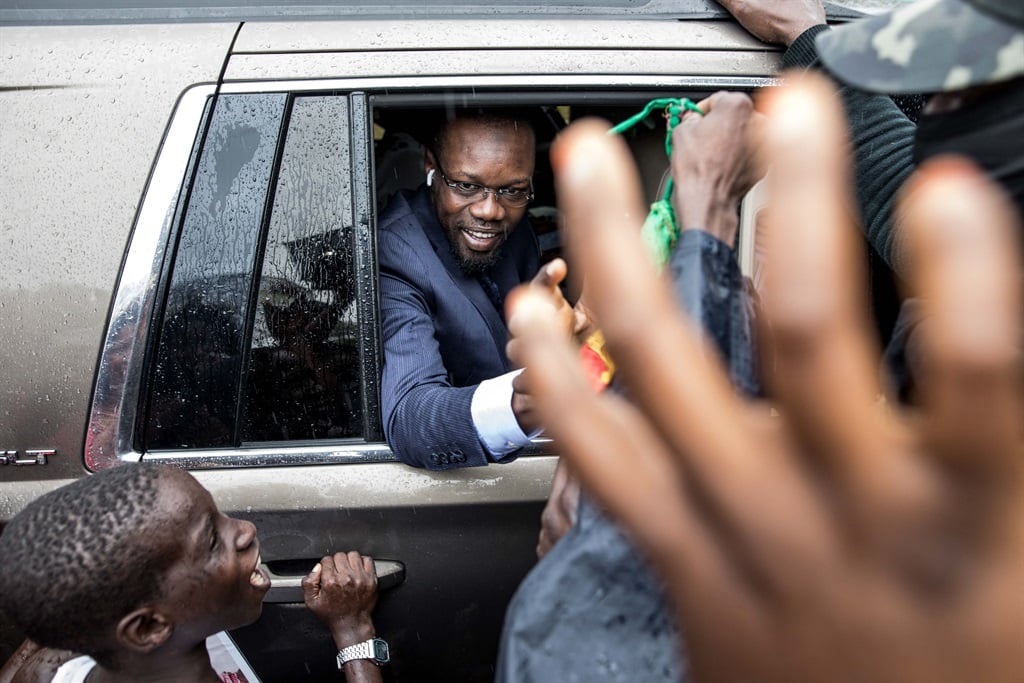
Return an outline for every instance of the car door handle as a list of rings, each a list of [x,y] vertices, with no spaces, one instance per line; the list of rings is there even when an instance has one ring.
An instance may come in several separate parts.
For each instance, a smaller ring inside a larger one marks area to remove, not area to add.
[[[304,603],[304,598],[301,583],[306,574],[298,575],[280,575],[273,573],[266,563],[260,565],[266,572],[272,583],[270,588],[263,599],[263,603]],[[392,588],[402,583],[405,578],[405,568],[403,563],[396,561],[375,559],[374,564],[377,577],[379,592]],[[315,565],[318,560],[309,560],[309,567]]]

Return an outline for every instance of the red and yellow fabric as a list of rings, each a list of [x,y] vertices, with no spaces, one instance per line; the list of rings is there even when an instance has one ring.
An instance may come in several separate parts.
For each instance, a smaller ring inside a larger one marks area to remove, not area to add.
[[[579,351],[582,368],[589,381],[592,388],[595,392],[602,392],[611,381],[615,370],[614,364],[607,352],[603,335],[599,330],[590,335]]]

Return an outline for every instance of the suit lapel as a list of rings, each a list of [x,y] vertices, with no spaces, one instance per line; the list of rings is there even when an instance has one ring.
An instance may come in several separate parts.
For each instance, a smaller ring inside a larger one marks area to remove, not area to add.
[[[511,289],[524,281],[516,268],[519,261],[518,248],[518,234],[524,229],[521,224],[510,236],[504,245],[505,255],[491,270],[490,275],[497,285],[503,298],[506,298]]]
[[[414,197],[413,208],[433,248],[447,275],[458,289],[469,301],[483,319],[490,332],[500,356],[506,364],[505,347],[508,338],[507,329],[503,320],[476,278],[463,272],[457,262],[441,226],[436,217],[428,192],[425,188]],[[503,294],[507,293],[507,278],[503,275],[501,280],[496,280]],[[505,258],[497,265],[505,267],[510,259]],[[515,278],[515,267],[509,266],[513,278]]]

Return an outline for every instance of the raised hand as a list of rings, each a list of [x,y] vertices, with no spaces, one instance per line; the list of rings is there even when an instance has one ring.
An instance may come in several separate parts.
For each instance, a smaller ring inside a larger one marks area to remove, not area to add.
[[[755,111],[750,96],[733,92],[718,92],[698,103],[704,115],[688,111],[673,132],[673,152],[671,160],[673,183],[673,206],[680,229],[698,228],[706,231],[731,247],[735,247],[738,225],[738,204],[762,174],[759,163],[750,152],[750,137],[761,125],[763,116]]]
[[[627,149],[598,123],[579,123],[557,143],[552,155],[569,245],[584,270],[588,293],[631,401],[590,391],[547,301],[521,289],[512,300],[509,324],[534,375],[534,396],[545,424],[586,485],[632,532],[666,580],[676,605],[696,681],[1020,681],[1024,676],[1024,479],[1022,475],[1021,281],[1015,219],[1002,196],[966,162],[943,160],[922,169],[901,203],[914,255],[913,283],[930,308],[922,349],[921,408],[913,414],[882,402],[876,350],[868,332],[860,240],[847,212],[849,172],[841,110],[824,81],[805,75],[768,95],[765,151],[770,162],[769,285],[763,312],[772,327],[773,405],[743,401],[689,323],[679,315],[667,283],[653,274],[637,234],[643,201]]]

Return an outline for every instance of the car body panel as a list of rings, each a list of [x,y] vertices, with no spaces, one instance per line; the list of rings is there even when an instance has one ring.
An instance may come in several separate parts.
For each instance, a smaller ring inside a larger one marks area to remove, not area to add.
[[[0,449],[21,451],[44,448],[57,450],[45,467],[5,467],[0,470],[0,496],[9,481],[82,476],[81,455],[93,379],[114,287],[142,192],[177,98],[192,84],[216,81],[236,27],[230,24],[164,25],[110,27],[95,26],[46,27],[0,27],[0,109],[4,118],[0,138],[0,246],[6,266],[0,269],[0,339],[4,339],[3,381],[0,385]]]
[[[280,22],[247,22],[239,34],[234,52],[248,54],[264,53],[349,51],[358,52],[389,52],[399,59],[401,51],[418,51],[491,49],[496,50],[558,50],[571,51],[576,49],[639,50],[751,50],[763,52],[777,52],[775,48],[759,41],[733,22],[704,20],[666,21],[616,19],[472,19],[455,17],[443,19],[362,21]]]
[[[238,21],[302,19],[341,19],[378,20],[399,17],[416,17],[420,18],[468,16],[535,17],[588,17],[601,16],[619,18],[625,16],[658,19],[727,17],[727,11],[713,0],[591,0],[580,2],[549,1],[495,4],[480,3],[473,0],[423,0],[416,2],[375,3],[364,0],[307,0],[300,4],[283,4],[278,0],[254,0],[244,3],[227,0],[212,2],[201,0],[136,0],[128,4],[122,0],[26,0],[11,8],[0,7],[0,22],[61,24],[91,22],[116,23],[136,23],[170,21]],[[871,0],[849,0],[842,3],[824,2],[830,18],[841,19],[859,16],[859,11],[843,6],[865,4]],[[874,0],[875,7],[887,0]]]
[[[553,20],[545,22],[518,20],[451,20],[447,21],[393,22],[254,23],[243,26],[224,77],[226,81],[305,78],[416,76],[603,74],[730,75],[734,74],[770,76],[778,69],[778,51],[760,42],[729,21],[654,22],[648,21]],[[380,52],[388,52],[383,61]]]

